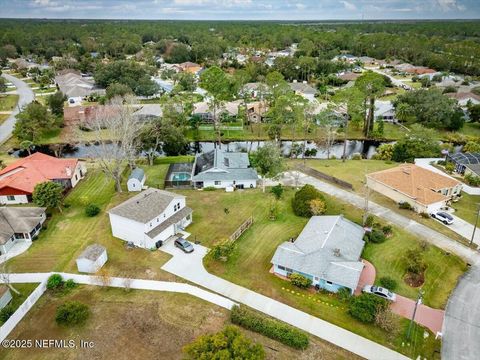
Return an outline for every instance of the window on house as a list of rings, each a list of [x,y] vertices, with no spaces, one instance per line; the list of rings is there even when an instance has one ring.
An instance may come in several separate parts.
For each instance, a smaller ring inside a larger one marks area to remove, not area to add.
[[[15,196],[9,195],[7,197],[8,202],[9,201],[14,201],[15,200]]]
[[[334,284],[330,281],[327,281],[325,282],[329,285],[330,285]]]
[[[288,268],[285,268],[286,272],[291,273],[293,272],[293,270]]]
[[[221,181],[215,181],[214,184],[217,185],[221,185]]]
[[[174,205],[174,211],[177,211],[177,205]]]
[[[159,222],[159,218],[157,218],[157,224]]]
[[[280,265],[277,265],[277,268],[281,270],[285,270],[285,267]]]
[[[150,228],[152,225],[152,223],[150,223]]]
[[[177,208],[180,209],[181,205],[180,207],[180,203],[177,203]]]
[[[165,212],[163,215],[164,219],[166,216]]]
[[[78,180],[78,176],[76,174],[75,176],[75,180]]]

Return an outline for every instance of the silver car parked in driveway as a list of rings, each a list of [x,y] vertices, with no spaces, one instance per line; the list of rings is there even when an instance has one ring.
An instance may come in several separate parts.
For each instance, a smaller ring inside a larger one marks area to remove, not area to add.
[[[397,301],[396,300],[396,294],[385,288],[373,285],[366,285],[361,292],[373,294],[393,302]]]
[[[442,222],[447,225],[449,225],[453,224],[454,220],[454,218],[449,214],[445,212],[436,212],[431,214],[432,217]]]

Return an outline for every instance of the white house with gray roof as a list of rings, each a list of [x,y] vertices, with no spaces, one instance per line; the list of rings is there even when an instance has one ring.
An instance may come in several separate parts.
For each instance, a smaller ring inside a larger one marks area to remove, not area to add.
[[[161,246],[165,240],[185,229],[192,221],[192,209],[186,206],[186,197],[178,194],[153,188],[149,188],[108,211],[113,236],[133,244],[136,246],[148,249],[157,248]]]
[[[271,261],[275,273],[283,276],[287,276],[292,273],[298,273],[312,280],[312,284],[332,292],[336,292],[342,288],[347,288],[353,293],[357,286],[364,265],[360,258],[365,244],[363,240],[364,231],[362,227],[339,215],[340,216],[313,216],[294,242],[284,242],[278,247]]]
[[[26,241],[30,242],[37,236],[41,229],[42,225],[46,219],[45,208],[35,207],[0,207],[0,255],[6,254],[13,246],[17,241]]]
[[[203,188],[207,187],[224,188],[230,187],[239,188],[255,188],[257,185],[258,175],[255,169],[251,168],[249,159],[247,153],[237,152],[226,152],[217,148],[208,152],[196,155],[192,172],[192,183],[195,188]]]

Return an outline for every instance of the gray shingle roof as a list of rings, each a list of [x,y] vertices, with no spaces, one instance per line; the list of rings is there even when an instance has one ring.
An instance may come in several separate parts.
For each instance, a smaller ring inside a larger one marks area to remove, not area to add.
[[[16,233],[26,233],[31,231],[38,225],[41,220],[42,216],[45,212],[45,208],[35,207],[0,207],[0,244],[3,245]]]
[[[364,231],[362,227],[341,216],[314,216],[309,221],[294,243],[290,242],[285,242],[278,247],[272,259],[273,264],[281,265],[296,271],[312,275],[328,281],[354,289],[357,285],[363,265],[360,258],[364,245],[363,237]]]
[[[95,262],[106,249],[104,246],[98,244],[93,244],[89,246],[79,255],[78,259],[87,259]]]
[[[247,180],[258,179],[258,175],[255,169],[249,167],[250,165],[248,154],[240,152],[225,152],[219,149],[214,149],[214,150],[201,154],[197,155],[195,163],[195,171],[192,181],[219,180]]]
[[[160,215],[175,198],[184,198],[184,196],[170,192],[153,188],[146,189],[139,194],[127,200],[121,204],[109,210],[109,213],[130,219],[144,224]]]
[[[156,227],[147,233],[146,235],[153,239],[159,234],[169,227],[170,226],[180,221],[188,215],[192,213],[193,211],[190,207],[185,207],[168,218]]]
[[[145,174],[143,169],[139,168],[135,168],[131,173],[129,177],[129,181],[131,179],[136,179],[141,182],[143,179]]]

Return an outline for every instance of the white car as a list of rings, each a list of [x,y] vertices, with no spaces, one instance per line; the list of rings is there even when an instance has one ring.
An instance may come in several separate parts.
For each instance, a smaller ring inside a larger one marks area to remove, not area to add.
[[[449,214],[445,212],[436,212],[431,214],[432,217],[442,222],[447,225],[449,225],[453,224],[454,220],[454,218]]]
[[[366,285],[361,292],[373,294],[393,302],[397,301],[396,300],[396,294],[392,292],[385,288],[373,285]]]

